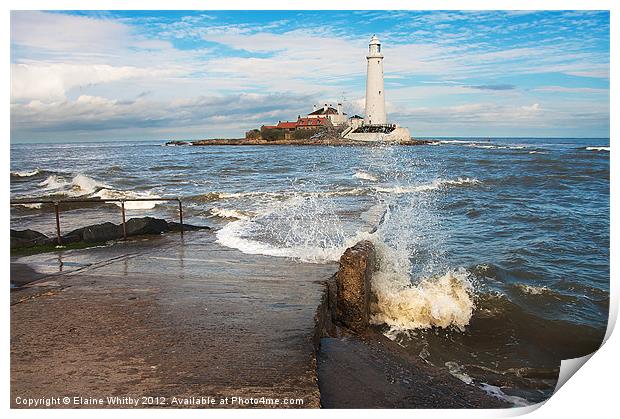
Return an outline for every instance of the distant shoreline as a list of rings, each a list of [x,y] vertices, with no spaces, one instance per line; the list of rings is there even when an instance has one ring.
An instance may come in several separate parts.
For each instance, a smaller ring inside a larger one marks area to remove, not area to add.
[[[189,141],[179,140],[169,141],[164,144],[167,146],[246,146],[263,145],[267,146],[276,145],[309,146],[367,146],[379,144],[378,142],[362,141],[356,141],[345,139],[328,140],[318,139],[284,140],[273,140],[251,139],[240,138],[238,139],[210,139]],[[417,145],[428,145],[438,142],[433,140],[411,139],[412,140],[390,143],[388,144],[404,145],[408,146]]]

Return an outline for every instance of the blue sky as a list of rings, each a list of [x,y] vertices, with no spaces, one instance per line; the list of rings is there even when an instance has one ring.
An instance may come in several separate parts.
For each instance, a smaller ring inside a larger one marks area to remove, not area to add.
[[[535,12],[501,11],[164,11],[115,11],[63,12],[13,11],[11,17],[11,141],[47,141],[240,137],[248,129],[309,113],[313,104],[344,102],[346,112],[363,114],[367,43],[374,32],[383,43],[388,120],[408,127],[414,136],[494,136],[609,137],[609,13],[593,11],[557,11]]]

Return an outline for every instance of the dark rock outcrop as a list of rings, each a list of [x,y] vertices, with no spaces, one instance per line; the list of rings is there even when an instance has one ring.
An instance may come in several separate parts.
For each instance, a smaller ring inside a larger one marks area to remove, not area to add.
[[[127,235],[130,236],[152,234],[160,234],[170,230],[168,222],[164,220],[151,217],[144,217],[140,218],[133,218],[127,221],[126,224]],[[121,223],[119,230],[122,237],[122,225]]]
[[[37,245],[47,244],[51,242],[51,239],[45,235],[37,231],[29,229],[21,230],[16,230],[10,229],[10,245],[11,249],[16,248],[20,248],[31,247]]]
[[[368,327],[370,314],[371,278],[375,268],[375,249],[372,243],[368,241],[362,241],[347,249],[340,259],[340,265],[336,277],[336,320],[355,332],[362,332]]]
[[[62,236],[62,244],[81,243],[100,243],[120,239],[124,237],[122,224],[117,225],[110,222],[106,222],[76,229]],[[168,222],[162,219],[150,217],[143,217],[141,218],[133,218],[126,221],[126,228],[127,236],[152,235],[161,234],[167,232],[179,232],[181,229],[180,223],[172,222]],[[31,247],[36,245],[51,244],[56,244],[56,237],[50,238],[39,232],[32,230],[11,230],[11,249]],[[205,230],[209,230],[211,227],[185,224],[183,226],[184,231]]]

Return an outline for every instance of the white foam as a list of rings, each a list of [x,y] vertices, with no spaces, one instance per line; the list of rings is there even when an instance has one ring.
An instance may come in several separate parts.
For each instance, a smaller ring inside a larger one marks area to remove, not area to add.
[[[223,208],[214,207],[210,209],[210,213],[215,216],[222,218],[231,219],[246,220],[250,218],[251,214],[249,214],[239,210]]]
[[[470,140],[440,140],[439,143],[444,144],[470,144],[473,142]]]
[[[35,169],[30,171],[23,170],[25,171],[11,171],[11,175],[13,176],[20,177],[29,177],[34,176],[40,173],[40,171],[39,169]]]
[[[608,146],[595,146],[597,147],[591,146],[593,147],[586,147],[586,150],[591,151],[605,151],[609,152],[610,151],[610,147]]]
[[[65,188],[70,184],[63,178],[54,174],[49,176],[43,181],[38,184],[38,185],[43,187],[48,190],[55,190]]]
[[[251,220],[238,220],[228,224],[218,231],[216,235],[218,243],[226,247],[237,249],[246,254],[255,254],[278,257],[284,257],[297,259],[303,262],[312,263],[324,263],[337,261],[347,248],[351,246],[361,239],[359,235],[340,246],[331,246],[313,245],[302,243],[279,247],[274,245],[250,238],[253,225]]]
[[[379,179],[375,176],[367,172],[363,171],[357,171],[353,176],[353,177],[364,180],[373,181],[373,182],[378,180]]]
[[[33,203],[29,204],[17,204],[20,206],[31,209],[40,209],[42,208],[42,204],[40,203]]]
[[[381,269],[372,276],[372,288],[377,300],[372,306],[371,323],[376,324],[385,324],[390,327],[390,334],[394,335],[400,332],[406,332],[417,329],[427,329],[433,327],[445,328],[453,326],[462,331],[468,325],[475,308],[474,297],[474,288],[468,273],[464,268],[446,272],[443,276],[424,278],[415,284],[411,283],[410,276],[396,270],[385,269],[380,261]]]
[[[61,192],[67,195],[74,197],[82,196],[91,194],[102,188],[108,187],[107,185],[85,175],[79,174],[72,178],[71,182],[67,181],[64,177],[53,174],[49,176],[43,181],[38,184],[48,190],[56,192]]]
[[[449,361],[444,363],[447,368],[449,373],[460,380],[469,385],[473,384],[474,380],[468,375],[463,371],[465,369],[460,365],[453,361]]]
[[[549,292],[549,289],[543,286],[539,287],[532,286],[524,284],[518,284],[517,287],[522,291],[525,293],[532,295],[541,295]]]
[[[531,405],[532,403],[525,399],[517,396],[512,396],[508,395],[502,391],[500,387],[495,386],[485,383],[481,383],[480,387],[488,394],[499,399],[506,401],[512,404],[516,407],[522,407]]]
[[[104,188],[93,194],[93,197],[98,197],[103,200],[110,199],[119,199],[154,198],[160,198],[159,196],[146,192],[121,191],[107,188]],[[124,204],[126,210],[145,210],[152,209],[157,205],[162,203],[162,201],[126,201]],[[121,202],[113,202],[116,206],[121,207]]]
[[[413,186],[404,186],[384,187],[376,186],[374,187],[375,191],[396,194],[404,194],[437,190],[449,186],[472,185],[476,185],[481,183],[478,179],[472,178],[464,178],[460,177],[453,180],[436,179],[430,183]]]

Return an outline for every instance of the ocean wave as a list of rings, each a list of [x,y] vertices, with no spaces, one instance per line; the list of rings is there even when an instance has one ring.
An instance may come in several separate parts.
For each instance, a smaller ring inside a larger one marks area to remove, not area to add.
[[[524,293],[532,295],[539,295],[548,294],[552,292],[546,287],[542,286],[538,287],[525,284],[517,284],[516,287],[521,291]]]
[[[586,147],[585,150],[590,151],[605,151],[609,152],[610,150],[610,146],[588,146],[590,147]]]
[[[189,201],[200,202],[213,202],[221,200],[233,200],[251,197],[270,198],[277,200],[285,200],[297,197],[325,197],[348,196],[355,196],[368,194],[371,190],[366,188],[349,188],[329,191],[259,191],[237,192],[209,192],[204,194],[192,196],[188,198]]]
[[[79,174],[73,177],[71,181],[67,181],[66,178],[55,174],[52,174],[43,181],[38,184],[46,190],[67,195],[71,197],[79,197],[92,194],[103,188],[107,188],[109,186],[85,175]]]
[[[475,295],[473,283],[469,274],[463,267],[436,277],[424,278],[416,284],[411,283],[409,275],[394,271],[386,271],[382,268],[372,276],[372,289],[377,301],[372,304],[371,324],[386,324],[390,329],[389,334],[393,336],[400,332],[407,332],[417,329],[427,329],[433,327],[445,328],[453,326],[462,331],[469,323],[475,308],[474,299]]]
[[[113,189],[103,188],[91,196],[93,197],[97,197],[102,200],[115,199],[128,199],[159,198],[161,197],[147,192],[122,191]],[[125,209],[130,210],[146,210],[155,208],[155,206],[162,203],[164,201],[126,201],[124,204]],[[121,207],[121,202],[113,202],[116,206]]]
[[[508,395],[502,391],[500,387],[485,383],[481,383],[480,388],[490,395],[499,399],[507,402],[511,404],[516,407],[523,407],[531,405],[532,403],[525,399],[517,396],[512,396]]]
[[[405,186],[385,187],[375,186],[374,190],[378,192],[400,194],[404,194],[436,190],[450,186],[472,185],[476,185],[481,183],[477,178],[464,178],[460,177],[454,180],[446,179],[437,179],[429,183],[412,186]]]
[[[234,209],[230,209],[214,207],[209,210],[211,215],[221,218],[228,219],[246,220],[250,218],[252,214],[238,210]]]
[[[32,209],[41,209],[43,204],[41,203],[31,203],[27,204],[15,204],[17,205],[25,208]]]
[[[72,198],[100,198],[101,200],[122,199],[158,198],[160,197],[149,192],[139,192],[119,190],[113,188],[107,184],[82,174],[78,174],[69,180],[65,177],[53,173],[37,185],[49,193],[55,195],[63,195]],[[125,203],[125,208],[129,210],[137,210],[152,209],[162,201],[129,201]],[[114,202],[114,204],[120,207],[121,202]]]
[[[29,170],[17,171],[11,171],[11,176],[21,178],[27,177],[31,177],[41,173],[41,170],[37,168],[37,169],[32,170],[28,171]]]
[[[442,144],[471,144],[472,142],[472,140],[439,140],[438,142]]]
[[[363,180],[373,181],[377,181],[378,179],[377,177],[367,172],[363,171],[358,171],[352,176],[355,178],[357,178]]]
[[[218,231],[216,235],[216,241],[223,246],[236,249],[246,254],[255,254],[278,257],[283,257],[296,259],[303,262],[312,263],[325,263],[337,261],[347,248],[358,242],[361,239],[359,235],[349,240],[345,244],[338,246],[327,246],[319,244],[312,244],[309,239],[307,242],[299,241],[280,246],[268,243],[251,238],[251,234],[253,229],[253,221],[249,220],[238,220],[229,223]]]

